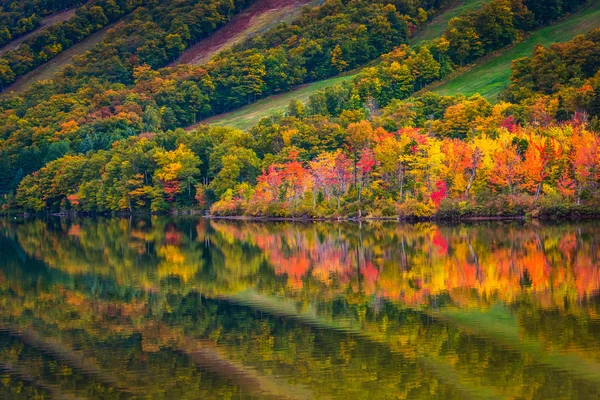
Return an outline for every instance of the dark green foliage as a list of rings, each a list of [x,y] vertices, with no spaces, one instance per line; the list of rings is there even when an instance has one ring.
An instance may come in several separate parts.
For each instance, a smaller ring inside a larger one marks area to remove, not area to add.
[[[28,0],[17,1],[10,0],[0,0],[0,46],[38,27],[43,17],[68,9],[78,6],[86,1],[80,0],[48,1]]]
[[[253,0],[238,0],[234,1],[220,0],[198,3],[193,1],[156,3],[152,1],[137,3],[124,0],[95,0],[78,9],[76,15],[68,21],[55,24],[29,39],[16,49],[5,53],[0,58],[0,83],[4,88],[19,76],[23,75],[96,31],[135,10],[130,20],[115,30],[111,36],[78,63],[82,68],[82,72],[90,76],[101,77],[116,82],[131,83],[133,66],[147,64],[155,68],[161,67],[178,56],[188,45],[210,34],[237,12],[250,4]],[[3,59],[8,63],[8,69],[2,66]],[[187,17],[184,23],[181,18],[182,14]]]
[[[4,87],[14,81],[17,77],[25,74],[81,40],[132,10],[135,6],[131,3],[124,0],[95,0],[78,9],[75,15],[69,20],[52,25],[34,36],[26,40],[17,48],[1,55],[0,66],[3,61],[7,63],[12,75],[0,72],[0,80]]]

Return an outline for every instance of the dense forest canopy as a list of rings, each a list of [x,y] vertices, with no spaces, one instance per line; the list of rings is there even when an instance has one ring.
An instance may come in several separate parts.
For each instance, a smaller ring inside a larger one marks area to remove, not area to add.
[[[156,68],[162,66],[177,56],[190,44],[210,34],[236,13],[251,3],[253,0],[215,0],[210,2],[180,1],[158,2],[154,1],[94,0],[78,9],[75,16],[67,21],[61,22],[49,27],[26,41],[17,48],[0,55],[0,83],[2,90],[18,77],[23,75],[89,35],[128,14],[134,12],[132,16],[123,24],[115,29],[110,37],[89,54],[85,54],[79,64],[88,72],[87,77],[98,75],[115,82],[131,83],[132,66],[127,70],[125,64],[141,65],[146,64]],[[108,64],[99,65],[97,57],[101,57],[102,62],[116,64],[104,71]]]
[[[495,105],[479,96],[441,96],[416,92],[483,56],[513,44],[529,32],[578,10],[585,2],[493,0],[452,20],[441,37],[408,47],[406,38],[445,4],[433,2],[354,2],[326,1],[316,8],[306,8],[297,20],[281,24],[218,55],[205,66],[182,65],[163,67],[193,42],[205,36],[250,2],[204,5],[183,2],[155,4],[137,8],[126,21],[109,32],[108,38],[61,71],[53,81],[39,82],[22,94],[4,94],[0,100],[0,188],[5,194],[5,208],[21,207],[26,210],[127,211],[141,210],[162,211],[212,206],[213,213],[283,216],[345,216],[365,213],[375,216],[492,213],[520,214],[548,206],[577,206],[577,213],[586,213],[598,201],[598,125],[600,88],[596,65],[600,52],[600,36],[596,30],[565,43],[536,49],[532,57],[513,61],[512,84]],[[354,80],[316,92],[306,104],[293,101],[284,115],[264,120],[249,132],[204,126],[189,134],[180,129],[205,117],[254,101],[257,97],[286,90],[297,84],[334,75],[380,57],[376,63],[361,70]]]

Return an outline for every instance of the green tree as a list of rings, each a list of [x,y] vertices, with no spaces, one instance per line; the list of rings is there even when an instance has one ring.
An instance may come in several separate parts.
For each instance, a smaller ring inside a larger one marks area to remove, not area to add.
[[[433,57],[428,48],[422,47],[414,59],[413,66],[413,74],[416,78],[419,88],[421,88],[425,85],[439,78],[440,76],[440,65]]]

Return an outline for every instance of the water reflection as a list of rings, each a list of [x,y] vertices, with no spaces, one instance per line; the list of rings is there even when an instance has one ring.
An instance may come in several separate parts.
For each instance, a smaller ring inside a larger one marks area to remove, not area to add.
[[[530,223],[485,223],[455,226],[380,224],[308,224],[208,221],[191,218],[150,218],[100,219],[0,220],[0,398],[62,397],[122,398],[450,398],[597,398],[600,391],[599,250],[600,230],[592,222],[573,225],[541,225]]]

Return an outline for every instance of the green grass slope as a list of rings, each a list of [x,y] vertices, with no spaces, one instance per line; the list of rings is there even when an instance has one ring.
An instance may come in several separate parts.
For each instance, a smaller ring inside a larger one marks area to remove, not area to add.
[[[200,124],[205,124],[221,126],[229,126],[243,130],[247,130],[258,123],[264,117],[276,114],[280,112],[284,112],[290,101],[294,99],[304,102],[306,102],[310,96],[318,90],[353,78],[354,75],[337,77],[315,82],[301,86],[293,91],[268,97],[257,102],[234,111],[213,117],[200,122],[187,128],[187,130],[193,130]]]
[[[593,29],[600,27],[600,0],[589,7],[558,23],[535,32],[523,41],[496,55],[486,58],[458,75],[431,87],[425,90],[433,91],[443,95],[453,95],[461,93],[467,96],[478,93],[490,100],[495,100],[510,82],[512,60],[531,55],[535,45],[542,45],[547,46],[553,43],[568,41],[579,34],[583,34]]]

